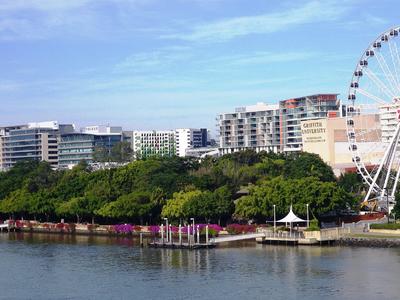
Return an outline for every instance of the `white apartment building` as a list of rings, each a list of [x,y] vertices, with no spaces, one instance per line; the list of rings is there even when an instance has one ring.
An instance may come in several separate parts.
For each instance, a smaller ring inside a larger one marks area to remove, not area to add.
[[[392,138],[396,129],[397,124],[399,123],[400,117],[400,102],[396,101],[396,103],[383,105],[379,107],[380,122],[382,138],[382,142],[389,143],[391,138]]]
[[[175,130],[159,131],[153,130],[155,131],[133,131],[132,138],[132,147],[135,159],[139,159],[148,157],[153,156],[173,156],[176,154],[175,141]]]
[[[272,151],[276,152],[280,150],[279,105],[273,105],[262,103],[258,103],[255,105],[235,108],[235,112],[219,114],[218,123],[220,138],[220,155],[248,149],[253,149],[258,152],[261,151]]]
[[[203,129],[184,128],[179,129],[175,129],[176,156],[184,157],[187,156],[187,151],[190,149],[205,147],[207,147],[208,141],[208,137],[209,135],[207,129],[201,128]]]

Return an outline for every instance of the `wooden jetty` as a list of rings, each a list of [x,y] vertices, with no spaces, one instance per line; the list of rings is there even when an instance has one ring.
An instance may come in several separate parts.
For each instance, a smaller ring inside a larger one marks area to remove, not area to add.
[[[209,243],[196,243],[192,244],[186,243],[179,243],[175,242],[169,243],[164,243],[161,241],[155,241],[148,244],[148,247],[153,248],[158,248],[177,249],[187,249],[191,250],[198,249],[208,249],[215,248],[217,244]]]
[[[14,223],[2,223],[4,224],[0,224],[0,232],[5,232],[3,231],[9,232],[13,230],[14,230],[15,232],[16,228]]]

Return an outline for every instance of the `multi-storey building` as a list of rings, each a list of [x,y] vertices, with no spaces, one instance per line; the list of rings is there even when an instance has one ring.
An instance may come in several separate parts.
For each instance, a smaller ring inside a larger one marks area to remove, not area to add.
[[[59,153],[59,168],[70,168],[76,165],[81,161],[84,160],[89,163],[93,163],[93,154],[97,146],[98,147],[106,148],[106,151],[110,152],[113,146],[122,140],[122,127],[98,126],[90,126],[81,129],[81,132],[73,132],[60,135],[59,140],[59,145],[58,149]]]
[[[171,130],[166,131],[133,131],[132,138],[132,147],[135,159],[139,159],[144,158],[152,156],[173,156],[176,154],[175,141],[175,131]]]
[[[224,113],[219,115],[218,123],[220,138],[220,153],[225,154],[248,149],[253,149],[257,151],[272,151],[276,152],[280,150],[280,138],[279,115],[279,105],[270,105],[263,103],[259,103],[255,105],[236,108],[235,112],[231,113]]]
[[[1,139],[2,157],[2,169],[6,170],[10,168],[19,161],[29,160],[48,161],[52,167],[57,168],[58,166],[58,135],[63,133],[72,132],[74,129],[73,125],[61,125],[56,121],[52,121],[50,122],[29,123],[25,126],[18,126],[12,129],[8,128],[4,133]]]
[[[203,128],[199,129],[187,128],[180,129],[176,129],[175,132],[176,151],[176,155],[182,157],[186,156],[189,149],[199,148],[203,147],[207,147],[208,143],[208,130]]]
[[[16,125],[12,126],[0,127],[0,171],[1,171],[5,170],[5,166],[3,164],[4,161],[3,156],[3,151],[4,137],[7,135],[9,135],[10,131],[19,129],[28,127],[26,126],[28,125]]]
[[[220,154],[225,154],[247,149],[253,149],[258,152],[263,150],[268,151],[280,152],[297,151],[302,150],[301,121],[305,120],[332,117],[338,117],[342,115],[342,110],[336,94],[317,94],[308,96],[296,98],[280,101],[279,105],[270,105],[263,103],[259,103],[253,106],[249,106],[237,108],[234,113],[228,113],[220,114],[218,120],[218,124],[220,136]]]
[[[386,143],[390,142],[390,141],[394,134],[398,123],[399,123],[400,117],[400,102],[396,101],[396,103],[383,105],[379,107],[380,123],[380,125],[382,141]]]
[[[337,98],[337,94],[315,94],[317,95],[312,95],[280,101],[279,106],[280,122],[280,137],[281,151],[287,152],[292,151],[298,151],[302,150],[301,121],[311,119],[331,117],[337,117],[341,116],[341,111],[340,102]]]

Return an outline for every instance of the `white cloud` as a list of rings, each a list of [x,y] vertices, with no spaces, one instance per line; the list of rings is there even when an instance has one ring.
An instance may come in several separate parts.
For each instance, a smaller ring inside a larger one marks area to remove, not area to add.
[[[156,67],[166,67],[183,60],[190,58],[192,55],[190,51],[191,47],[179,46],[172,46],[168,47],[164,47],[158,50],[134,54],[126,58],[121,62],[116,65],[114,69],[115,72],[138,71],[142,71],[150,69]]]
[[[0,40],[28,40],[43,39],[55,37],[66,37],[70,36],[100,39],[105,39],[116,38],[129,35],[135,32],[144,32],[144,30],[151,30],[151,28],[139,28],[139,26],[135,26],[135,18],[136,14],[144,14],[144,10],[140,10],[140,8],[152,5],[155,0],[0,0],[0,35]],[[129,15],[128,21],[123,16]]]
[[[165,35],[161,38],[180,39],[190,41],[226,41],[234,38],[251,34],[261,34],[278,32],[297,25],[330,21],[338,19],[347,11],[348,7],[341,1],[311,1],[302,6],[283,11],[253,16],[246,16],[236,17],[210,23],[197,25],[192,28],[191,32]]]

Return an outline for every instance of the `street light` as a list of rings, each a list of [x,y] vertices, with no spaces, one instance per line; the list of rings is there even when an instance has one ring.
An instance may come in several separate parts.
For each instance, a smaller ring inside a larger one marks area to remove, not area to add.
[[[308,203],[306,204],[307,210],[307,229],[309,226],[309,204]]]
[[[169,238],[168,231],[169,231],[168,226],[168,218],[164,218],[164,219],[166,222],[166,242],[168,243]]]

